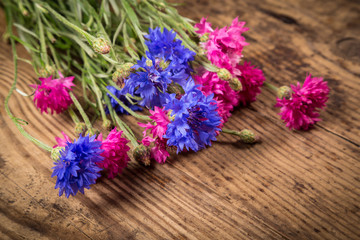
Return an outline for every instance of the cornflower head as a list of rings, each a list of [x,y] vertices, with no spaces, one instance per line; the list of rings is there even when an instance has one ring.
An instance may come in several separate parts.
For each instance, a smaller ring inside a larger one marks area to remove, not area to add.
[[[118,174],[122,172],[122,171],[127,165],[130,159],[127,152],[131,149],[126,145],[130,141],[122,137],[122,131],[117,131],[115,127],[109,134],[105,140],[102,140],[102,134],[99,135],[97,139],[98,141],[102,142],[101,149],[104,150],[100,155],[104,158],[102,161],[95,163],[101,168],[107,170],[108,174],[108,178],[113,179]]]
[[[67,199],[70,195],[75,196],[79,190],[84,195],[84,188],[90,189],[90,185],[94,184],[100,175],[101,168],[96,165],[104,159],[101,154],[104,150],[101,149],[101,142],[95,140],[95,136],[90,137],[89,135],[84,137],[81,135],[72,143],[64,133],[65,140],[57,139],[59,147],[64,147],[64,149],[60,151],[60,155],[57,161],[54,162],[52,177],[57,177],[55,189],[59,188],[59,196],[61,196],[64,192]]]
[[[164,59],[165,61],[176,62],[176,68],[171,69],[172,75],[177,75],[178,73],[182,73],[183,77],[176,80],[181,86],[185,86],[186,81],[190,76],[192,70],[189,64],[193,60],[196,53],[188,49],[182,45],[182,41],[180,39],[176,39],[176,34],[173,30],[169,30],[164,27],[162,33],[160,28],[158,27],[154,29],[149,29],[149,34],[144,37],[148,39],[145,43],[149,49],[149,53],[155,58]]]
[[[167,103],[164,105],[166,110],[170,111],[169,116],[171,122],[167,125],[167,129],[164,138],[167,138],[167,145],[176,147],[178,153],[186,148],[187,150],[191,149],[197,151],[203,148],[207,145],[211,145],[211,142],[216,140],[217,131],[220,131],[221,118],[217,110],[217,106],[216,102],[213,98],[213,94],[206,96],[198,89],[200,85],[195,85],[193,81],[189,81],[185,87],[185,94],[179,99],[177,99],[175,94],[171,94],[167,100]]]
[[[246,61],[242,64],[237,64],[236,69],[242,74],[238,75],[234,75],[240,80],[242,86],[242,90],[237,92],[237,97],[238,101],[244,105],[248,105],[247,104],[256,100],[256,96],[261,93],[261,87],[262,87],[265,80],[265,78],[264,74],[261,69],[256,68],[255,66],[251,65],[251,63]]]
[[[174,82],[177,83],[181,83],[189,77],[184,70],[178,71],[178,62],[174,61],[166,61],[166,59],[162,58],[155,57],[148,52],[146,52],[147,58],[144,57],[136,63],[133,68],[137,71],[132,73],[125,81],[125,85],[121,92],[124,94],[128,93],[132,95],[138,95],[143,99],[139,101],[139,105],[148,107],[148,108],[152,109],[156,106],[161,106],[164,104],[168,94],[167,91],[169,85]]]
[[[328,99],[328,95],[330,91],[326,81],[323,81],[323,77],[315,78],[317,77],[312,78],[310,73],[304,81],[303,86],[297,81],[297,85],[291,85],[292,93],[287,97],[277,98],[277,103],[274,107],[281,107],[279,114],[286,124],[286,125],[290,130],[292,129],[301,130],[299,129],[307,130],[317,122],[321,120],[319,117],[320,116],[319,111],[325,107]]]
[[[132,110],[135,111],[142,111],[142,108],[138,106],[131,103],[122,92],[122,91],[112,86],[107,86],[107,89],[121,101],[128,107]],[[111,96],[108,92],[107,94],[108,98],[109,96],[110,102],[115,111],[120,114],[130,114]],[[105,110],[108,115],[109,113],[109,111],[107,107]]]
[[[164,136],[167,130],[167,127],[170,122],[168,115],[168,111],[164,110],[164,108],[156,107],[155,106],[154,110],[150,110],[152,122],[146,124],[142,123],[138,123],[140,127],[144,127],[142,143],[145,146],[149,146],[153,141],[154,145],[150,150],[151,158],[155,159],[158,163],[164,163],[169,155],[166,144],[167,140]],[[150,135],[147,134],[147,130],[150,130]]]
[[[42,112],[48,113],[48,109],[52,115],[54,112],[58,114],[64,111],[73,103],[71,98],[68,92],[72,91],[71,87],[75,85],[71,82],[74,80],[74,76],[68,77],[64,77],[59,70],[58,74],[60,78],[56,79],[52,79],[52,76],[45,78],[40,77],[41,84],[37,85],[36,84],[30,85],[35,91],[33,100],[36,107]]]
[[[243,35],[241,34],[249,29],[244,27],[245,22],[239,22],[238,17],[233,20],[232,24],[228,27],[224,27],[220,29],[216,28],[214,31],[211,27],[211,24],[206,21],[206,18],[201,19],[200,23],[194,26],[199,29],[196,32],[200,35],[209,34],[207,42],[200,43],[206,51],[206,54],[209,60],[215,65],[221,68],[225,68],[233,73],[232,69],[240,60],[242,56],[242,51],[244,46],[248,45]]]

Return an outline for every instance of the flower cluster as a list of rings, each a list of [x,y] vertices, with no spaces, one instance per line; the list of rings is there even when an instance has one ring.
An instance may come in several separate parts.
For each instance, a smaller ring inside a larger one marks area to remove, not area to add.
[[[291,85],[292,92],[289,98],[277,98],[277,103],[275,106],[281,108],[279,114],[286,124],[289,129],[294,129],[299,130],[301,129],[306,130],[314,124],[320,120],[319,116],[319,111],[325,107],[328,99],[329,89],[326,82],[321,77],[319,78],[313,77],[309,74],[306,78],[302,87],[298,81],[297,85]]]
[[[50,109],[51,114],[56,113],[58,114],[64,111],[73,103],[68,91],[72,91],[71,87],[75,85],[71,82],[74,80],[74,76],[68,77],[64,77],[59,71],[58,73],[60,78],[56,79],[52,79],[53,75],[47,78],[39,78],[42,84],[38,85],[29,85],[35,89],[34,97],[33,100],[37,108],[42,112],[48,113],[48,109]]]
[[[220,114],[224,123],[231,115],[230,111],[240,103],[245,105],[256,100],[256,96],[261,92],[260,88],[265,80],[264,74],[261,70],[256,68],[246,61],[242,64],[240,64],[243,48],[248,44],[242,34],[249,29],[244,27],[245,22],[239,22],[236,17],[230,26],[213,30],[210,23],[204,17],[199,23],[194,26],[198,29],[197,33],[202,37],[207,36],[206,41],[200,43],[205,50],[207,58],[216,66],[220,68],[219,73],[215,73],[206,71],[201,75],[195,76],[195,80],[202,85],[200,88],[206,95],[213,93],[218,104]],[[224,72],[232,75],[224,78]]]
[[[129,141],[121,136],[123,131],[117,131],[116,128],[111,131],[106,139],[102,141],[102,137],[101,133],[98,137],[88,135],[84,137],[81,135],[72,142],[70,138],[63,132],[64,139],[56,138],[58,144],[53,147],[55,148],[60,148],[58,159],[54,163],[52,177],[57,177],[55,189],[59,188],[59,196],[61,196],[64,192],[67,199],[70,195],[75,196],[79,190],[84,195],[84,188],[89,189],[91,185],[95,183],[97,178],[101,176],[100,172],[103,168],[108,171],[108,177],[113,178],[125,168],[130,160],[127,153],[131,149],[126,145]]]
[[[205,17],[196,26],[200,42],[200,48],[207,55],[195,60],[195,52],[185,47],[175,31],[157,27],[149,30],[149,34],[144,36],[147,49],[138,52],[146,53],[134,64],[127,56],[121,61],[115,58],[109,59],[118,52],[113,50],[107,38],[102,37],[94,38],[92,46],[95,51],[114,64],[111,69],[116,68],[109,85],[109,71],[104,74],[99,74],[103,79],[92,82],[90,89],[95,92],[95,97],[84,98],[88,105],[99,107],[104,122],[103,126],[108,129],[112,124],[107,115],[111,113],[111,119],[124,131],[119,131],[115,128],[111,130],[106,138],[97,132],[78,101],[71,94],[74,77],[65,77],[59,72],[60,79],[40,78],[41,85],[30,85],[35,88],[34,103],[41,112],[60,113],[65,110],[74,102],[85,122],[79,121],[75,112],[71,110],[69,113],[76,123],[76,131],[81,134],[73,141],[63,132],[63,138],[56,138],[57,144],[50,153],[54,163],[52,177],[57,177],[55,189],[59,189],[59,196],[74,196],[79,192],[83,193],[104,173],[111,179],[122,173],[130,161],[128,143],[133,143],[132,158],[148,166],[152,158],[159,163],[165,163],[173,150],[178,154],[185,151],[198,151],[212,144],[221,132],[236,135],[245,143],[254,143],[259,139],[251,130],[245,129],[238,131],[223,128],[235,107],[252,103],[260,92],[265,80],[264,73],[248,61],[243,60],[243,48],[248,45],[243,34],[249,29],[236,17],[229,26],[213,29]],[[313,78],[308,74],[302,87],[299,82],[290,88],[285,86],[279,89],[276,107],[280,107],[280,114],[289,129],[307,129],[320,120],[319,111],[325,107],[329,92],[329,88],[322,78]],[[112,108],[118,114],[130,114],[148,122],[139,122],[138,125],[143,128],[143,135],[140,142],[123,120],[112,111]],[[145,107],[149,109],[150,116],[133,112],[140,111]],[[201,65],[195,74],[191,66]],[[264,83],[275,91],[276,87]],[[49,67],[44,74],[48,73],[53,69]],[[89,68],[96,66],[84,63]],[[88,135],[82,135],[87,130]],[[96,98],[96,104],[92,103]]]
[[[197,151],[203,148],[207,145],[211,145],[211,141],[215,141],[217,133],[220,129],[221,121],[218,111],[216,102],[213,98],[213,95],[206,96],[198,89],[200,85],[195,85],[191,79],[185,86],[185,93],[179,100],[174,93],[169,95],[163,108],[155,108],[155,111],[151,111],[153,123],[139,124],[140,126],[145,127],[143,143],[146,147],[151,142],[155,142],[155,146],[151,150],[154,159],[163,164],[169,155],[165,146],[174,147],[178,153],[184,150],[190,150]],[[146,135],[146,130],[150,130],[152,137]]]

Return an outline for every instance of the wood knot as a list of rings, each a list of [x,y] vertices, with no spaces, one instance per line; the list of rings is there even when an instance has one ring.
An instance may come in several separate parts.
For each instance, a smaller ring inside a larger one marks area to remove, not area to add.
[[[338,54],[348,60],[359,62],[360,62],[360,40],[356,38],[350,37],[346,38],[344,38],[337,41],[336,44],[336,45],[338,49]]]

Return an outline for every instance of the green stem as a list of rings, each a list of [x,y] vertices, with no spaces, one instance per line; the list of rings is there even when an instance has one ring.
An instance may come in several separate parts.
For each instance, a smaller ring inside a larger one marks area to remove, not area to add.
[[[109,97],[106,94],[105,99],[105,101],[110,113],[111,117],[113,120],[113,121],[117,123],[120,128],[124,133],[129,140],[130,140],[134,147],[136,147],[139,145],[135,136],[133,132],[129,126],[118,117],[115,111],[112,107]]]
[[[278,91],[278,87],[275,86],[271,84],[266,81],[264,82],[264,86],[265,86],[272,90],[276,92]]]
[[[92,127],[92,125],[89,119],[81,105],[76,98],[72,92],[69,92],[71,98],[79,112],[83,119],[88,129],[91,129]]]
[[[68,110],[68,112],[70,116],[75,124],[80,122],[80,121],[78,117],[71,107],[69,107]]]
[[[38,22],[40,42],[40,47],[41,51],[40,56],[41,54],[41,60],[45,62],[45,65],[47,65],[49,64],[47,52],[45,38],[44,29],[41,18],[40,14],[39,9],[36,9],[36,11]]]
[[[119,126],[122,131],[123,131],[126,136],[131,142],[135,149],[138,145],[139,145],[136,138],[135,139],[134,135],[129,132],[129,128],[130,129],[115,113],[114,117],[116,122]]]
[[[241,135],[240,131],[234,130],[223,128],[222,131],[222,133],[231,134],[232,135],[241,136]]]
[[[82,29],[69,21],[64,17],[53,9],[48,5],[46,5],[48,4],[44,5],[44,8],[50,12],[60,21],[66,25],[79,33],[84,37],[85,37],[91,46],[92,46],[92,40],[96,37],[93,37],[93,36]]]
[[[52,148],[48,145],[33,137],[27,132],[24,129],[21,125],[25,123],[26,124],[28,123],[27,122],[14,116],[11,111],[8,104],[13,92],[16,88],[17,80],[17,60],[18,58],[16,50],[15,42],[13,38],[10,38],[10,40],[12,48],[14,67],[14,80],[12,84],[8,94],[5,99],[4,106],[5,104],[5,109],[7,114],[14,123],[22,135],[41,148],[47,151],[51,152]],[[12,34],[13,36],[12,29],[12,15],[10,10],[9,1],[5,1],[5,10],[7,22],[8,23],[7,27],[7,31],[11,37]]]
[[[137,113],[132,110],[128,107],[112,93],[105,87],[103,89],[113,98],[117,101],[119,105],[123,108],[131,115],[136,118],[147,121],[151,121],[150,117],[143,115]]]
[[[97,84],[96,83],[94,78],[92,74],[89,74],[90,79],[92,83],[93,90],[96,96],[98,104],[103,122],[108,121],[106,114],[104,110],[102,101],[101,96],[102,94]],[[87,57],[84,50],[82,49],[81,48],[81,52],[84,62],[84,69],[90,72],[90,65],[89,65]]]

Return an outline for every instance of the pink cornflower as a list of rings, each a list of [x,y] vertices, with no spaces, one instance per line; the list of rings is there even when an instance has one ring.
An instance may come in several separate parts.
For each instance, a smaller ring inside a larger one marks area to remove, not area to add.
[[[242,105],[247,105],[247,104],[256,100],[256,96],[260,93],[261,93],[261,87],[262,87],[265,80],[265,77],[262,71],[263,70],[258,69],[253,66],[248,62],[245,61],[242,65],[238,64],[235,68],[242,73],[236,77],[240,80],[240,81],[242,85],[242,90],[238,92],[237,93],[237,98]]]
[[[102,134],[99,135],[97,139],[98,141],[102,141],[101,149],[105,150],[101,154],[102,157],[104,157],[104,160],[96,163],[99,167],[107,170],[108,174],[108,178],[113,179],[118,174],[122,172],[122,171],[127,165],[130,160],[128,153],[130,149],[126,144],[130,141],[125,138],[121,137],[123,131],[117,131],[115,127],[109,134],[105,140],[102,140]]]
[[[211,27],[211,23],[207,22],[207,18],[205,18],[203,17],[200,22],[200,23],[195,24],[194,27],[199,29],[194,32],[198,33],[201,36],[205,34],[205,33],[209,33],[214,31],[213,30]]]
[[[242,51],[244,46],[248,45],[248,44],[242,34],[249,29],[244,27],[245,22],[239,22],[238,17],[235,18],[230,26],[219,29],[218,28],[214,30],[211,28],[211,24],[206,22],[206,19],[203,18],[200,23],[195,25],[199,30],[197,32],[202,35],[209,32],[209,40],[202,44],[207,53],[208,59],[215,65],[221,68],[226,68],[232,73],[231,67],[234,67],[240,60],[242,56]]]
[[[283,119],[289,129],[294,129],[299,130],[301,129],[306,130],[310,127],[317,122],[321,120],[319,117],[320,116],[319,111],[325,107],[328,99],[328,95],[330,90],[327,85],[327,82],[322,80],[324,79],[320,77],[318,78],[314,77],[313,79],[310,74],[306,78],[302,88],[299,82],[295,85],[291,85],[292,93],[289,99],[284,98],[282,99],[277,98],[277,103],[274,107],[281,107],[279,115],[281,115],[281,119]]]
[[[167,126],[170,122],[168,116],[168,112],[162,108],[155,106],[154,110],[149,110],[151,114],[150,118],[153,120],[152,123],[148,123],[146,124],[142,123],[138,123],[140,127],[144,127],[142,144],[145,146],[149,146],[153,141],[155,146],[151,148],[151,157],[160,163],[164,163],[169,155],[167,148],[167,144],[166,146],[167,139],[163,138],[167,130]],[[147,130],[150,130],[150,134],[153,136],[147,136]]]
[[[72,91],[71,87],[75,85],[71,82],[74,80],[74,76],[67,77],[65,78],[59,71],[58,73],[60,77],[59,79],[52,79],[52,76],[45,78],[39,78],[42,84],[38,85],[34,84],[35,85],[29,85],[35,89],[34,99],[33,100],[37,108],[42,112],[48,113],[48,109],[51,109],[51,114],[56,113],[60,113],[66,110],[72,103],[71,98],[68,91]]]
[[[231,112],[235,106],[237,106],[239,102],[237,97],[237,93],[229,86],[229,82],[221,80],[216,73],[207,71],[200,76],[196,76],[194,77],[197,83],[201,84],[200,90],[207,96],[213,93],[214,94],[214,98],[217,102],[219,115],[221,116],[224,124],[231,115],[230,111]]]
[[[70,138],[71,137],[68,137],[63,131],[62,134],[64,137],[64,139],[63,139],[59,137],[55,137],[55,141],[56,140],[58,144],[53,146],[53,148],[60,147],[65,147],[67,144],[67,142],[72,142]]]

